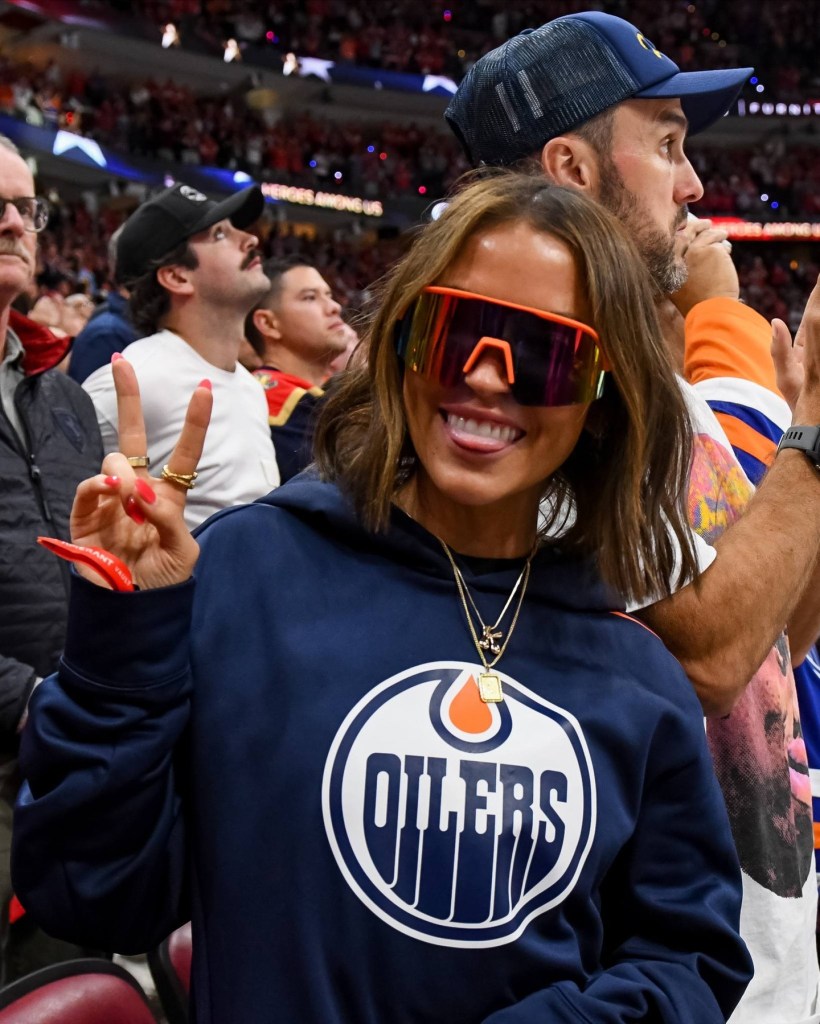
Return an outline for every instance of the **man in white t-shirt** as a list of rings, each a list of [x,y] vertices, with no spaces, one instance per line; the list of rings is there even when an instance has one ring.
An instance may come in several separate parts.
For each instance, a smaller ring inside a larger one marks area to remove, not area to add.
[[[714,546],[711,565],[704,545],[700,581],[639,612],[686,668],[707,715],[710,745],[726,800],[743,874],[744,896],[740,929],[755,962],[755,978],[732,1017],[732,1024],[820,1024],[820,982],[814,938],[817,898],[812,869],[812,835],[807,770],[785,626],[816,636],[820,623],[820,587],[816,569],[820,527],[820,286],[810,300],[803,386],[795,407],[794,423],[805,427],[787,442],[805,451],[782,450],[756,495],[725,434],[702,397],[683,380],[696,437],[689,498],[691,525],[701,541]],[[531,167],[561,185],[585,190],[614,212],[627,227],[662,295],[670,295],[686,318],[684,330],[710,330],[716,318],[732,320],[734,330],[760,330],[760,318],[731,295],[714,294],[688,308],[686,248],[719,244],[726,235],[705,224],[687,224],[687,205],[699,199],[704,189],[684,152],[685,134],[707,128],[730,108],[752,68],[684,73],[632,24],[598,11],[565,16],[517,36],[479,59],[467,74],[445,114],[474,165]],[[800,624],[789,620],[800,604]]]
[[[279,473],[268,427],[266,397],[256,381],[238,361],[246,314],[269,289],[254,235],[245,230],[261,215],[265,200],[257,187],[251,187],[217,203],[190,186],[178,183],[140,206],[124,225],[118,242],[117,277],[130,291],[129,307],[134,325],[142,336],[121,353],[133,365],[139,385],[147,437],[146,457],[157,476],[167,464],[179,434],[192,392],[205,379],[214,393],[213,412],[196,480],[178,482],[190,490],[184,514],[191,529],[220,509],[254,500],[279,485]],[[94,372],[82,385],[94,402],[106,452],[118,450],[117,401],[110,364]]]

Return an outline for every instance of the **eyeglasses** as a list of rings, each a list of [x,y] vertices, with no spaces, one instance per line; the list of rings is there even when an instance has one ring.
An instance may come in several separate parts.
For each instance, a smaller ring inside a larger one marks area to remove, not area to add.
[[[18,212],[22,220],[25,230],[33,232],[40,232],[46,227],[49,217],[49,205],[46,199],[39,197],[20,197],[10,198],[0,197],[0,219],[5,216],[7,205],[12,205]]]
[[[501,353],[513,398],[523,406],[561,406],[591,402],[602,395],[604,373],[609,367],[600,347],[598,334],[587,325],[560,315],[445,287],[429,286],[411,305],[395,327],[396,350],[406,366],[428,379],[450,388],[460,382],[487,350],[495,350]]]

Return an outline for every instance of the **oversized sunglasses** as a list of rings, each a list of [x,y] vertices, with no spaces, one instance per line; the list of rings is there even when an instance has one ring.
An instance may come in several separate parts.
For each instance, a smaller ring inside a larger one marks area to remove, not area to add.
[[[560,406],[592,402],[602,394],[604,372],[608,367],[600,347],[597,333],[587,325],[560,315],[446,287],[431,286],[424,289],[396,325],[395,347],[406,367],[446,387],[457,385],[488,350],[501,354],[513,398],[523,406]]]

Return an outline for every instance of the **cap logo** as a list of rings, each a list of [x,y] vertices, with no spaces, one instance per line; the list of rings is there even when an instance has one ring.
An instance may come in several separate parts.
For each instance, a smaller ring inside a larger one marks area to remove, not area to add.
[[[190,186],[185,185],[181,185],[179,191],[182,196],[194,202],[203,202],[207,201],[207,197],[196,189]]]
[[[647,40],[641,33],[637,33],[636,37],[641,47],[653,53],[658,59],[663,59],[664,54],[655,47],[654,44]]]

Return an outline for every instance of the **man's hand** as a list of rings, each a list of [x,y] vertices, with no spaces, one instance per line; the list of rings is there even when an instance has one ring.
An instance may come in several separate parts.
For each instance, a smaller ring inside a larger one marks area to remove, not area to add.
[[[805,333],[800,331],[793,342],[787,324],[775,317],[772,321],[772,339],[771,352],[776,374],[778,388],[793,412],[798,397],[803,386],[804,374],[803,364]]]
[[[728,235],[724,229],[713,227],[711,221],[702,219],[691,219],[683,230],[685,245],[683,254],[688,270],[688,278],[682,288],[671,294],[670,298],[684,318],[696,304],[710,298],[725,297],[737,300],[739,296],[739,281],[727,241]]]

